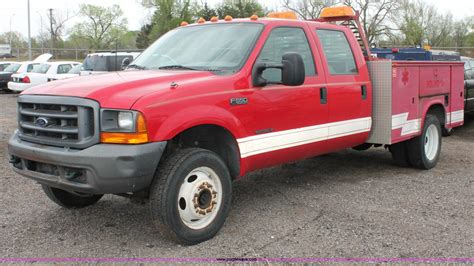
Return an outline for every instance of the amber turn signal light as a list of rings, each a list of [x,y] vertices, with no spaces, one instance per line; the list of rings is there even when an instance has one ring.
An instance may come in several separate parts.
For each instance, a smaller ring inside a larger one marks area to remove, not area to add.
[[[111,144],[143,144],[148,142],[149,140],[146,126],[146,122],[142,114],[138,113],[136,120],[136,132],[131,133],[119,132],[101,132],[101,142]]]

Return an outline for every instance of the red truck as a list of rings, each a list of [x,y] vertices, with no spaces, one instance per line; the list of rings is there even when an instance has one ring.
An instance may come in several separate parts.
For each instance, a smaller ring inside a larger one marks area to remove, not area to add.
[[[19,128],[9,141],[9,150],[14,171],[38,182],[51,200],[66,208],[81,208],[94,204],[105,194],[148,198],[153,222],[167,225],[183,243],[194,244],[210,239],[220,230],[229,212],[232,193],[232,182],[255,170],[351,148],[366,149],[373,145],[388,148],[399,165],[429,170],[437,164],[441,149],[441,129],[463,125],[463,64],[454,62],[395,62],[373,58],[364,35],[358,32],[358,16],[350,7],[326,8],[318,21],[303,21],[281,18],[284,14],[273,14],[273,18],[231,19],[204,21],[191,25],[184,24],[160,38],[127,67],[126,71],[54,82],[27,90],[18,97]]]

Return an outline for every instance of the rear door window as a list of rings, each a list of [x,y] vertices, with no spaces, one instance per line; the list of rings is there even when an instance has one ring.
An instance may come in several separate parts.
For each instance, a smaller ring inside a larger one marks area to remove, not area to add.
[[[343,31],[331,30],[318,29],[317,34],[321,43],[323,51],[325,55],[329,69],[331,75],[353,75],[358,73],[358,71],[354,57],[353,52],[351,48],[347,38]]]
[[[65,74],[69,72],[71,70],[72,66],[71,64],[61,64],[63,65],[59,65],[57,70],[57,74]]]
[[[26,73],[27,71],[28,73],[33,71],[35,67],[35,66],[39,66],[39,64],[28,64],[27,69]]]
[[[34,66],[32,71],[30,72],[44,74],[47,73],[51,66],[52,65],[46,64],[42,64]],[[31,71],[27,71],[29,72]]]
[[[305,70],[306,76],[312,76],[316,75],[315,65],[312,52],[309,45],[308,40],[304,31],[302,28],[281,27],[273,30],[270,34],[256,62],[258,63],[277,64],[281,63],[282,57],[285,53],[294,52],[300,54],[303,58],[305,66]],[[277,69],[268,69],[263,72],[263,76],[267,81],[276,83],[277,82],[281,82],[281,70]]]

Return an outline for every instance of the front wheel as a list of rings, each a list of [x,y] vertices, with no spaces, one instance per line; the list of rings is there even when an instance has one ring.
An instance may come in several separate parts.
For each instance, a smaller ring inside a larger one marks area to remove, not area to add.
[[[170,156],[160,165],[150,189],[150,210],[153,221],[159,226],[163,224],[173,231],[180,241],[189,245],[196,244],[207,240],[216,235],[224,223],[230,210],[232,186],[229,172],[224,162],[214,153],[210,151],[196,148],[191,148],[176,152]]]
[[[408,148],[408,155],[410,162],[414,167],[427,170],[435,167],[439,159],[441,150],[442,142],[442,133],[440,123],[436,116],[431,115],[427,115],[424,123],[422,135],[415,138],[410,141],[407,146]]]

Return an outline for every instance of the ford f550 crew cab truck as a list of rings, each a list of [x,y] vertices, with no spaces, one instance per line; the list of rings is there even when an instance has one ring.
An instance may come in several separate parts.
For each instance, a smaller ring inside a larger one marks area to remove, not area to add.
[[[158,224],[165,224],[185,244],[194,244],[212,238],[223,225],[230,209],[233,181],[255,170],[354,147],[383,146],[389,148],[397,164],[430,170],[439,160],[441,148],[441,128],[452,128],[463,124],[463,64],[454,62],[394,62],[372,58],[364,35],[355,31],[360,25],[357,14],[349,7],[325,8],[319,21],[302,21],[282,18],[214,19],[180,27],[165,34],[128,66],[129,70],[90,77],[80,77],[39,86],[25,92],[18,97],[19,129],[9,140],[12,168],[18,173],[37,181],[51,200],[65,208],[79,208],[94,204],[105,194],[144,195],[148,198],[152,220]]]

